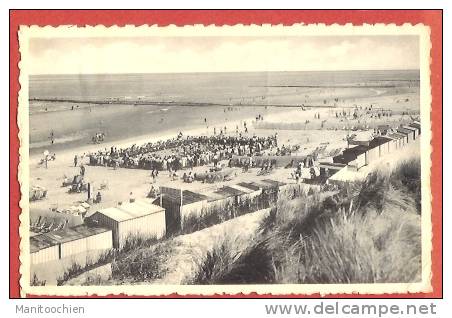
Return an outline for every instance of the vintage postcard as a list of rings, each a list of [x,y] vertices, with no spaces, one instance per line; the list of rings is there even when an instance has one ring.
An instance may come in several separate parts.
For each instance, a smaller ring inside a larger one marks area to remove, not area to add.
[[[297,25],[173,26],[63,26],[55,27],[21,26],[18,34],[20,47],[20,84],[18,116],[20,147],[20,284],[22,294],[68,296],[113,294],[155,296],[165,295],[264,294],[371,294],[431,292],[432,267],[431,149],[430,27],[422,25]]]

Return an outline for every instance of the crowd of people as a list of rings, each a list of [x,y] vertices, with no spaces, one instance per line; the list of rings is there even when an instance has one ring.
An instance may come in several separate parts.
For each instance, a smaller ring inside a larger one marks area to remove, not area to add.
[[[105,149],[89,155],[89,164],[113,167],[137,168],[155,171],[177,171],[184,168],[191,168],[212,163],[216,166],[220,160],[228,160],[234,155],[242,156],[247,155],[251,156],[260,155],[265,149],[277,148],[277,136],[262,137],[233,136],[218,135],[216,136],[190,136],[184,137],[180,133],[177,138],[160,141],[154,143],[150,142],[140,146],[134,144],[130,147],[126,148],[111,147],[110,149]]]

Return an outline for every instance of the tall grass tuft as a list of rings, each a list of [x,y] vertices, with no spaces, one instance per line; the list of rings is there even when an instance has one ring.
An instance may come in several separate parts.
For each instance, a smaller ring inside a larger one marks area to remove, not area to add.
[[[126,253],[112,261],[112,279],[121,281],[138,282],[149,281],[161,278],[168,272],[168,270],[165,265],[166,261],[172,253],[174,247],[171,240],[150,246],[144,246],[130,250]]]
[[[41,280],[38,278],[36,273],[33,273],[33,276],[30,282],[30,286],[45,286],[46,284],[46,280]]]
[[[269,283],[274,281],[275,275],[272,258],[271,254],[265,241],[256,242],[245,249],[241,251],[237,251],[232,243],[226,240],[215,246],[205,254],[204,258],[200,260],[197,269],[192,278],[188,283],[193,284],[248,284],[252,283],[259,284]]]
[[[262,221],[257,238],[242,251],[235,249],[233,245],[225,243],[208,252],[201,261],[192,281],[199,284],[282,283],[312,284],[351,283],[398,283],[419,282],[421,278],[421,225],[419,213],[420,209],[420,159],[414,159],[400,163],[394,170],[374,171],[363,182],[349,183],[336,192],[313,191],[294,199],[289,195],[281,197],[276,206]]]
[[[398,165],[391,173],[391,182],[393,186],[399,189],[406,189],[407,192],[411,193],[415,201],[418,214],[422,213],[421,212],[421,163],[420,158],[412,158]]]

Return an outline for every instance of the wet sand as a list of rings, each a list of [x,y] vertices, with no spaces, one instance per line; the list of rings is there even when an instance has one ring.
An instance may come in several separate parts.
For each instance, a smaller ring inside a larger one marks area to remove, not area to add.
[[[217,126],[217,132],[226,124],[234,121],[247,120],[248,122],[260,113],[266,120],[290,113],[289,118],[298,120],[299,115],[292,117],[293,111],[302,106],[315,108],[322,112],[326,109],[371,105],[391,109],[396,113],[410,109],[419,109],[419,87],[398,86],[378,89],[373,87],[315,88],[299,88],[283,89],[269,88],[265,96],[247,96],[240,98],[231,98],[227,101],[231,106],[215,103],[215,98],[210,101],[211,106],[197,101],[185,102],[164,102],[157,100],[148,104],[136,105],[122,102],[117,104],[81,103],[56,101],[52,102],[30,101],[30,155],[42,154],[44,150],[57,153],[65,150],[83,147],[92,144],[92,136],[99,132],[106,133],[105,143],[109,143],[158,134],[166,135],[194,129],[204,129],[204,133],[213,133],[213,127]],[[51,143],[51,132],[54,136],[54,144]]]

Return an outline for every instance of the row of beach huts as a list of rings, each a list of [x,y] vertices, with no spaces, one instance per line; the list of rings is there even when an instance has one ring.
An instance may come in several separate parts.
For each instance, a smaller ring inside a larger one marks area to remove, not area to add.
[[[121,203],[116,206],[99,210],[85,218],[84,224],[30,237],[31,264],[40,264],[60,260],[83,253],[102,252],[113,248],[121,249],[129,238],[133,236],[159,239],[181,233],[187,220],[193,217],[198,217],[219,208],[224,213],[231,210],[230,207],[244,207],[249,212],[268,207],[271,202],[276,202],[278,194],[288,184],[270,179],[266,179],[254,182],[245,182],[219,187],[213,187],[204,189],[198,193],[188,190],[165,187],[160,187],[160,195],[155,199],[142,199]],[[228,216],[232,218],[236,216]]]
[[[362,168],[383,157],[405,147],[408,144],[418,139],[421,133],[421,124],[417,120],[412,123],[393,129],[386,125],[380,126],[378,130],[380,134],[368,140],[348,140],[349,147],[345,149],[339,154],[331,158],[331,161],[319,162],[320,174],[333,182],[334,176],[337,172],[346,170],[351,171],[358,171]]]

